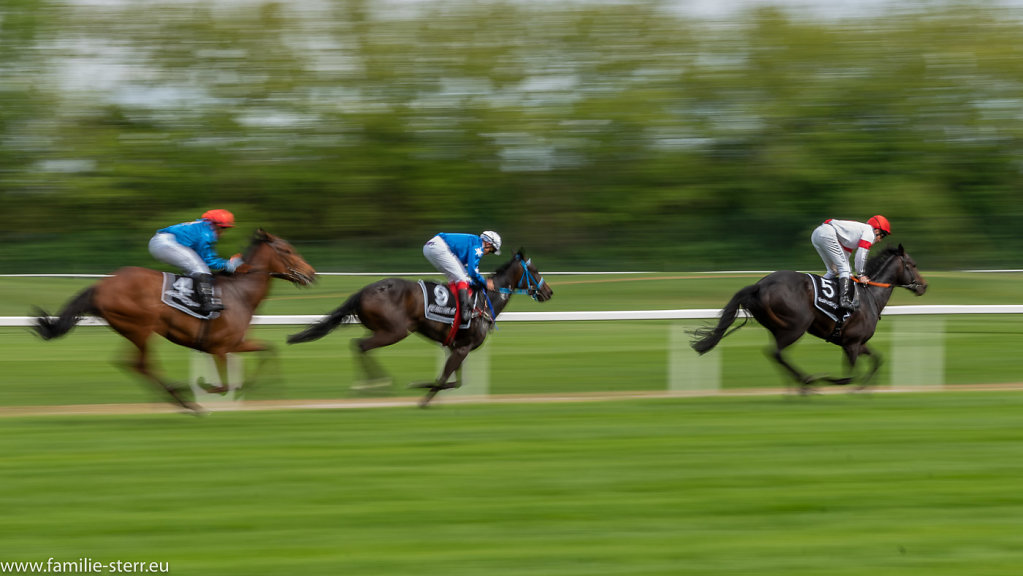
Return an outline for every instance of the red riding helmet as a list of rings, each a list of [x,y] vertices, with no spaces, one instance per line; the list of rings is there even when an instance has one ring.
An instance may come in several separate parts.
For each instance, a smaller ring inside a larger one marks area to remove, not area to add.
[[[222,228],[234,227],[234,216],[230,211],[222,209],[214,209],[206,212],[202,215],[202,219],[210,222]]]
[[[891,234],[891,227],[889,221],[884,216],[880,215],[875,215],[869,219],[867,223],[871,226],[876,229],[880,229],[887,235]]]

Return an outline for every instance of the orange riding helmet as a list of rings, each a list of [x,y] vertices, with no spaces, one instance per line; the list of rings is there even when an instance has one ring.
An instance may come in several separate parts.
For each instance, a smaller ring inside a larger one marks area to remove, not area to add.
[[[889,221],[884,216],[880,215],[875,215],[869,219],[867,223],[871,226],[876,229],[880,229],[886,235],[891,235],[891,227]]]
[[[225,228],[234,227],[234,216],[230,211],[222,209],[213,209],[204,213],[201,218],[210,222],[221,228]]]

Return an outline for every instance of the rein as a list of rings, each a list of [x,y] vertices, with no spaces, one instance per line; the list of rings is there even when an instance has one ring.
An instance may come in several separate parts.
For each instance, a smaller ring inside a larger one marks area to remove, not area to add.
[[[853,277],[854,282],[865,285],[887,288],[898,287],[914,290],[920,287],[919,283],[914,282],[906,284],[900,284],[886,283],[871,281],[864,281],[857,277]]]

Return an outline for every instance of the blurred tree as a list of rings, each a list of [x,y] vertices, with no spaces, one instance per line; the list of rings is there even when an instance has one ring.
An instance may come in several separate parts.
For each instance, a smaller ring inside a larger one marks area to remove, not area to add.
[[[343,0],[327,3],[67,3],[56,0],[11,0],[0,6],[0,197],[8,225],[0,234],[0,272],[101,271],[123,264],[155,265],[144,247],[153,230],[219,205],[237,212],[242,232],[224,238],[224,252],[242,249],[246,230],[260,225],[293,240],[320,269],[374,270],[418,267],[421,243],[437,231],[498,229],[510,244],[543,253],[547,267],[674,270],[735,267],[815,269],[819,264],[807,236],[827,216],[862,219],[883,212],[924,268],[1019,267],[1023,205],[1020,201],[1023,63],[1014,54],[1023,23],[994,8],[942,7],[827,22],[795,17],[776,8],[756,9],[728,23],[687,19],[665,3],[583,3],[554,4],[448,1],[397,5],[373,0]]]

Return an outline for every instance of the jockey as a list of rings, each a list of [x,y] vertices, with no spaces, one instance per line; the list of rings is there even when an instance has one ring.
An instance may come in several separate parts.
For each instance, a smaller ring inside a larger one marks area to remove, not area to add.
[[[856,273],[862,281],[869,281],[868,277],[862,273],[871,247],[877,239],[882,239],[891,233],[890,222],[882,215],[875,215],[865,223],[847,220],[828,219],[813,231],[811,241],[828,269],[824,277],[830,279],[837,275],[839,279],[839,307],[851,311],[855,309],[853,282],[847,254],[855,252],[854,261]]]
[[[438,270],[444,273],[450,283],[455,284],[461,315],[461,322],[466,322],[471,318],[468,299],[468,290],[470,283],[477,286],[483,286],[493,291],[493,280],[484,278],[479,271],[480,258],[486,254],[500,254],[501,238],[495,231],[485,231],[479,235],[459,233],[440,233],[433,237],[424,245],[423,252],[427,260]]]
[[[234,227],[234,217],[231,212],[221,209],[213,209],[204,213],[200,219],[171,226],[158,230],[149,243],[150,253],[159,260],[183,269],[195,281],[195,293],[203,315],[224,309],[222,302],[214,298],[212,271],[234,272],[242,263],[241,255],[236,255],[229,259],[220,258],[216,253],[214,247],[224,229]]]

